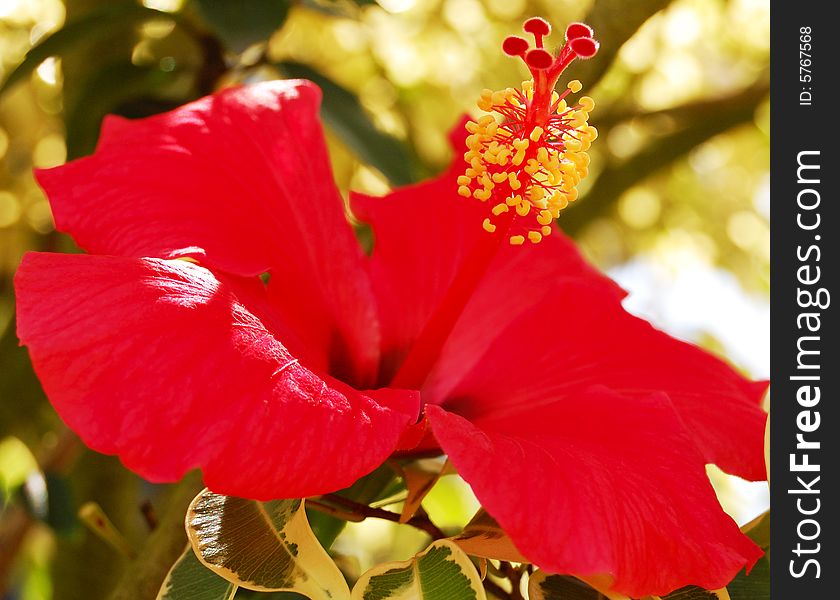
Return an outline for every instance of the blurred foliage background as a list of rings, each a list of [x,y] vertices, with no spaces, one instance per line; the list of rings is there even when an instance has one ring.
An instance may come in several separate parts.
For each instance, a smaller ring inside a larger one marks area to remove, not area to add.
[[[74,0],[0,0],[0,189],[0,494],[0,598],[32,600],[104,599],[132,562],[108,543],[107,525],[95,535],[78,517],[80,507],[92,501],[103,509],[130,548],[141,548],[155,522],[184,507],[166,508],[169,490],[140,481],[112,459],[84,450],[53,413],[14,334],[13,273],[27,250],[77,251],[67,237],[55,232],[48,203],[32,177],[32,169],[57,165],[93,151],[102,117],[109,112],[136,118],[167,110],[232,83],[280,77],[308,77],[325,90],[324,110],[336,181],[343,193],[351,188],[376,193],[436,173],[453,158],[446,134],[462,112],[471,111],[481,89],[517,85],[526,75],[521,64],[502,55],[498,46],[527,16],[544,15],[562,32],[566,22],[585,19],[596,31],[602,50],[595,59],[574,66],[568,78],[579,78],[598,104],[591,120],[602,134],[592,151],[592,170],[579,201],[561,217],[561,225],[578,240],[590,257],[632,292],[627,306],[675,334],[715,349],[757,378],[769,375],[769,2],[761,0],[339,0]],[[335,546],[351,574],[382,560],[407,557],[421,546],[422,535],[382,521],[350,526]],[[443,527],[463,526],[477,507],[468,489],[452,477],[442,480],[424,505]],[[750,486],[711,472],[725,506],[741,523],[756,515],[767,502],[766,485]]]

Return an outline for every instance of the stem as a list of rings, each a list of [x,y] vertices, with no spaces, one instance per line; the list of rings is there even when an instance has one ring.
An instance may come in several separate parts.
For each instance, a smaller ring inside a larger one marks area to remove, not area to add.
[[[199,473],[190,473],[171,490],[166,508],[154,532],[150,534],[138,555],[123,575],[108,600],[154,600],[168,572],[183,551],[187,541],[184,523],[185,514],[190,503],[201,488]]]
[[[486,577],[483,583],[486,590],[496,597],[502,600],[510,599],[512,595],[495,582]]]
[[[396,479],[396,473],[390,466],[384,464],[368,475],[362,478],[345,490],[335,493],[347,497],[352,498],[361,503],[371,503],[381,498]],[[308,500],[306,506],[310,510],[308,515],[311,528],[319,541],[325,549],[329,550],[334,542],[350,519],[343,518],[338,515],[325,511],[318,511],[316,506],[311,505],[312,500]]]
[[[511,600],[524,600],[521,592],[520,585],[523,574],[521,570],[514,567],[510,563],[502,561],[500,564],[500,569],[511,582],[512,587],[512,591],[510,595]]]
[[[345,510],[348,516],[365,518],[376,518],[400,523],[400,514],[380,508],[375,508],[335,494],[327,494],[316,498],[314,502],[310,500],[306,505],[317,510],[332,510],[323,504],[333,504]],[[416,515],[404,524],[406,524],[425,532],[434,540],[449,537],[426,516],[422,515]],[[341,514],[333,511],[334,516]]]

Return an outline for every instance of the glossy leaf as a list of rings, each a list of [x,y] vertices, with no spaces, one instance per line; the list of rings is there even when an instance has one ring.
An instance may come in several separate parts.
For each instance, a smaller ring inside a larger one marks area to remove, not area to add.
[[[164,581],[156,600],[231,600],[234,596],[237,589],[236,585],[220,577],[203,565],[194,554],[192,548],[188,546],[182,555],[173,566]]]
[[[528,587],[529,600],[629,600],[626,596],[595,587],[575,577],[564,575],[549,574],[539,570],[530,575]]]
[[[330,128],[361,160],[378,170],[394,185],[405,185],[413,182],[414,178],[411,167],[411,158],[404,144],[395,138],[377,129],[365,112],[356,95],[310,67],[298,63],[285,62],[275,65],[286,77],[308,79],[317,84],[323,91],[323,98],[321,108],[321,117]]]
[[[493,518],[481,508],[460,534],[452,539],[463,551],[470,555],[484,558],[526,563],[530,562],[521,554],[507,535]]]
[[[220,495],[205,489],[195,498],[188,511],[186,521],[188,535],[193,549],[201,562],[221,577],[244,588],[260,591],[294,591],[316,600],[334,600],[347,597],[349,590],[342,574],[318,542],[308,524],[301,499],[260,502]]]
[[[468,556],[449,540],[438,540],[409,561],[385,563],[370,569],[357,582],[352,593],[351,600],[485,600],[486,596],[478,572]]]
[[[138,23],[156,17],[164,17],[173,18],[170,14],[142,6],[133,2],[115,2],[92,11],[79,18],[65,24],[63,28],[46,38],[28,52],[23,60],[9,75],[0,87],[0,95],[35,70],[43,61],[52,56],[60,56],[81,42],[86,42],[109,33],[113,25],[118,24],[122,26],[134,22]]]
[[[227,0],[195,0],[195,4],[206,23],[213,29],[232,51],[241,52],[253,44],[265,41],[284,24],[289,12],[290,2],[286,0],[238,0],[234,2]]]

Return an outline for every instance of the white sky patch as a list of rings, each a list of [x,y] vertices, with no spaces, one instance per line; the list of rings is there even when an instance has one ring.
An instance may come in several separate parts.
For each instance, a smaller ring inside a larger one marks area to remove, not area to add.
[[[707,333],[723,344],[727,358],[755,378],[769,378],[770,307],[768,298],[745,292],[734,276],[726,271],[694,261],[674,273],[652,258],[642,256],[611,270],[609,274],[631,294],[623,303],[627,310],[652,322],[656,326],[681,339],[696,342]]]
[[[654,258],[643,255],[608,272],[630,294],[623,304],[628,311],[650,321],[659,328],[681,339],[696,342],[705,334],[711,335],[723,345],[726,358],[745,370],[753,379],[769,378],[770,310],[769,299],[756,294],[748,294],[730,272],[696,261],[688,261],[678,270],[668,269]],[[741,526],[769,508],[769,488],[766,482],[748,482],[715,469],[712,478],[724,508]]]

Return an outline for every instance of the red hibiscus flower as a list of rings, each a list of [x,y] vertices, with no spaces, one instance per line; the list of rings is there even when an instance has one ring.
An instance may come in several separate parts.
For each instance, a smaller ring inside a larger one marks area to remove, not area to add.
[[[468,123],[467,158],[436,179],[398,190],[383,198],[353,196],[352,211],[374,229],[375,248],[367,257],[357,242],[332,179],[318,115],[319,89],[305,81],[269,82],[225,90],[163,115],[133,122],[109,117],[94,155],[36,174],[50,200],[58,229],[70,234],[89,255],[27,254],[16,276],[19,338],[28,348],[45,391],[64,420],[96,451],[118,455],[128,467],[151,481],[173,481],[197,467],[213,491],[258,499],[311,496],[344,488],[394,454],[434,448],[445,454],[525,556],[550,572],[611,576],[614,590],[634,596],[661,594],[688,583],[718,589],[762,554],[721,510],[703,468],[709,462],[748,479],[763,479],[764,414],[758,406],[766,384],[747,381],[721,361],[693,346],[673,339],[621,309],[622,291],[588,265],[552,222],[586,168],[585,147],[595,134],[584,121],[592,101],[582,99],[572,108],[552,88],[565,64],[598,49],[587,27],[574,24],[557,59],[541,48],[545,22],[529,21],[537,46],[509,37],[504,50],[523,57],[536,77],[532,88],[482,95],[482,106],[503,112],[505,123]]]

